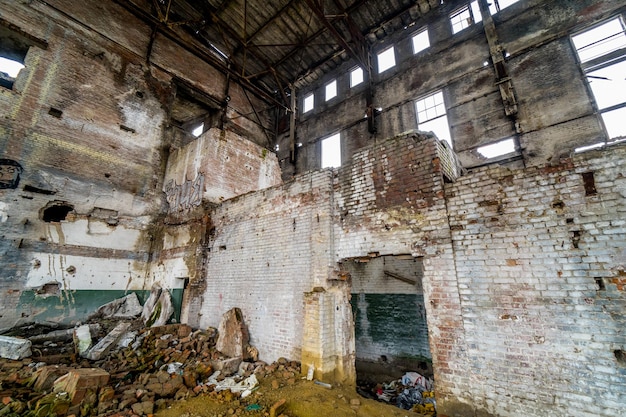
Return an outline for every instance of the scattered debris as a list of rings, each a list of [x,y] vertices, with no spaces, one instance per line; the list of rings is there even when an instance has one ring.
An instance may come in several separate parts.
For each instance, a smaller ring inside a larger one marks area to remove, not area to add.
[[[426,377],[416,372],[407,372],[400,379],[392,381],[388,383],[370,384],[359,382],[357,390],[361,396],[396,405],[398,407],[405,410],[410,410],[424,415],[433,416],[436,414],[436,404],[433,391],[433,380]]]
[[[19,360],[28,357],[32,355],[31,350],[31,340],[7,336],[0,336],[0,357],[15,360]]]
[[[135,318],[142,314],[143,310],[136,293],[131,293],[122,298],[117,299],[98,308],[92,318],[107,318],[130,319]]]
[[[142,309],[141,318],[144,324],[148,327],[165,325],[174,313],[174,309],[169,291],[162,289],[158,283],[156,283],[152,286],[150,294]]]
[[[249,340],[249,336],[248,331],[243,322],[243,314],[239,308],[233,308],[224,313],[218,329],[217,350],[230,357],[234,358],[239,357],[243,359]]]

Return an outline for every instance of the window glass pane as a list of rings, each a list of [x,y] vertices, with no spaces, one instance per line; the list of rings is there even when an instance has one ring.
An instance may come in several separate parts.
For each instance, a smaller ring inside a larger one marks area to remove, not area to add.
[[[585,62],[616,50],[626,47],[626,37],[622,23],[619,17],[571,38],[577,50],[581,62]]]
[[[418,129],[426,132],[432,131],[440,140],[445,140],[452,146],[451,136],[448,123],[447,116],[443,115],[435,119],[430,120],[427,122],[418,124]]]
[[[337,96],[337,84],[336,80],[334,80],[325,86],[325,100],[327,101]]]
[[[310,94],[304,98],[304,102],[303,111],[305,113],[313,109],[314,107],[314,95],[312,94]]]
[[[587,73],[587,79],[591,88],[597,104],[600,110],[626,101],[626,61],[625,61],[594,71]]]
[[[353,87],[363,82],[363,72],[362,68],[358,67],[351,71],[350,76],[350,86]]]
[[[394,47],[392,47],[378,54],[378,72],[381,73],[390,68],[395,67],[395,54]]]
[[[626,123],[623,121],[626,120],[626,107],[623,107],[612,111],[602,113],[602,117],[608,134],[610,139],[622,138],[626,138]]]
[[[465,7],[457,11],[450,16],[450,21],[452,25],[452,30],[453,34],[457,33],[469,26],[471,23],[469,8],[466,5]]]
[[[426,49],[430,46],[428,30],[425,29],[413,36],[412,41],[414,54],[415,54]]]
[[[338,133],[321,141],[321,147],[322,161],[321,165],[322,168],[335,167],[341,166],[341,145],[340,134]]]

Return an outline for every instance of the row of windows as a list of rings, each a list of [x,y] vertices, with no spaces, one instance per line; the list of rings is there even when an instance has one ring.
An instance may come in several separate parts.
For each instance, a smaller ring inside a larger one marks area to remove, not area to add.
[[[449,17],[452,33],[455,34],[475,23],[482,21],[480,10],[478,4],[478,0],[475,0],[451,13]],[[389,69],[393,68],[396,64],[396,57],[394,45],[377,54],[377,70],[379,74],[384,72]],[[430,47],[430,41],[427,27],[421,29],[412,36],[412,40],[413,54],[416,54]],[[493,14],[519,1],[520,0],[492,0],[489,6],[489,10]],[[363,68],[357,67],[350,72],[350,89],[360,84],[364,81]],[[325,85],[325,91],[324,100],[329,101],[337,96],[337,80],[335,79]],[[304,97],[303,104],[303,113],[306,113],[314,109],[315,103],[315,98],[312,92]]]
[[[626,108],[626,26],[621,17],[616,17],[572,37],[572,42],[577,53],[581,67],[586,76],[587,81],[610,140],[616,141],[626,139]],[[419,130],[433,132],[440,139],[452,144],[443,92],[437,91],[415,101],[415,108]],[[340,133],[336,134],[322,140],[322,168],[341,166],[341,158]],[[495,143],[477,148],[478,152],[486,158],[492,158],[515,152],[515,143],[513,138],[506,138]],[[602,146],[604,142],[576,149],[576,151]]]

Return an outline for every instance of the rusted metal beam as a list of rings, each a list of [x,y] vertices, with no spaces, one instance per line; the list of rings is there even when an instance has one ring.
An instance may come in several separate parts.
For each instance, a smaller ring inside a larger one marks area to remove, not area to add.
[[[154,16],[141,8],[132,2],[127,0],[113,0],[118,4],[132,14],[151,26],[155,26],[158,31],[176,43],[210,64],[224,74],[230,74],[234,79],[238,81],[243,88],[247,89],[266,101],[275,105],[280,108],[284,108],[289,110],[289,106],[287,106],[276,99],[273,92],[269,92],[252,83],[247,79],[239,75],[236,70],[231,69],[222,61],[206,49],[206,45],[200,45],[195,42],[185,39],[178,33],[163,23],[159,18]]]
[[[369,65],[361,52],[361,45],[358,45],[358,40],[352,39],[354,46],[349,43],[326,16],[320,4],[317,3],[316,0],[305,0],[307,4],[310,8],[339,44],[349,55],[365,68]]]

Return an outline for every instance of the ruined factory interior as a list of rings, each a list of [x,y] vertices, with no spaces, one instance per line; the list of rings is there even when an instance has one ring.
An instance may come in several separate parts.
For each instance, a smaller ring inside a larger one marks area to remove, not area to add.
[[[276,372],[286,380],[274,385],[308,384],[339,397],[326,388],[348,387],[354,398],[341,396],[352,415],[363,415],[368,402],[388,402],[398,416],[626,416],[626,141],[626,0],[59,0],[0,0],[0,415],[148,415],[167,411],[165,385],[176,379],[176,399],[217,393],[215,371],[233,365],[237,386]],[[269,406],[247,402],[236,392],[237,407],[222,415],[305,416],[296,410],[297,394]],[[127,371],[145,345],[151,345],[155,374]],[[28,383],[43,390],[21,402],[15,397],[25,369],[33,370]],[[144,384],[125,400],[119,388],[138,379]],[[73,357],[83,367],[53,362],[64,355]],[[237,348],[224,348],[227,332]],[[112,384],[82,386],[107,379]],[[138,337],[122,345],[129,333]],[[65,354],[51,348],[64,344]]]

